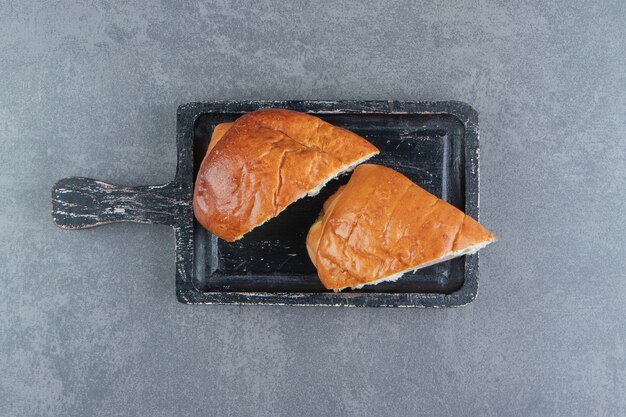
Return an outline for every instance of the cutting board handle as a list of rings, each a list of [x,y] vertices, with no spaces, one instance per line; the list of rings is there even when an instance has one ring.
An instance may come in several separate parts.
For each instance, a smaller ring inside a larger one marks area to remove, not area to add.
[[[153,186],[127,187],[114,185],[88,178],[80,177],[71,177],[60,180],[53,186],[51,200],[53,222],[59,227],[65,229],[83,229],[113,222],[125,221],[161,224],[175,226],[176,218],[189,208],[190,202],[181,197],[185,195],[179,187],[172,184]]]

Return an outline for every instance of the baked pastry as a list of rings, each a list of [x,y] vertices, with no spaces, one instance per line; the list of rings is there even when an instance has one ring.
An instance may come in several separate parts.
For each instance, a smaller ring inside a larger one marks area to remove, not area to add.
[[[378,153],[378,149],[363,138],[352,132],[332,125],[314,116],[284,109],[263,109],[243,115],[230,126],[222,126],[216,133],[216,143],[209,149],[200,167],[195,183],[193,206],[196,219],[208,230],[226,241],[235,241],[254,228],[274,217],[295,201],[308,195],[315,195],[330,180]]]
[[[222,123],[215,126],[211,138],[211,140],[209,144],[205,155],[209,153],[222,138],[227,131],[231,128],[234,122],[229,122],[225,123]]]
[[[491,233],[476,221],[453,206],[426,191],[395,170],[377,165],[365,164],[357,167],[348,183],[342,187],[325,202],[320,217],[312,226],[307,236],[306,245],[310,257],[317,269],[320,280],[326,288],[338,291],[349,287],[357,289],[367,285],[396,280],[405,273],[459,256],[474,253],[496,239]]]

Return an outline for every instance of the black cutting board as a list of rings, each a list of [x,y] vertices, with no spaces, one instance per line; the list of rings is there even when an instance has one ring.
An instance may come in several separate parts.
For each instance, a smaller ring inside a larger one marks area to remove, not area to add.
[[[67,178],[57,182],[52,191],[52,213],[55,224],[65,229],[79,229],[116,221],[130,221],[167,224],[174,228],[176,236],[176,285],[178,300],[184,303],[226,303],[303,305],[440,307],[464,305],[474,299],[478,285],[478,255],[465,256],[404,275],[399,281],[338,293],[325,290],[319,281],[305,248],[305,237],[327,198],[350,178],[348,174],[332,181],[317,196],[305,198],[293,204],[278,216],[234,243],[225,242],[205,230],[194,220],[191,205],[194,179],[216,125],[234,120],[243,114],[261,108],[286,108],[314,114],[332,124],[346,128],[364,137],[378,147],[382,153],[369,161],[396,169],[424,188],[478,219],[479,184],[478,137],[477,113],[468,105],[460,102],[330,101],[219,101],[186,104],[178,108],[177,131],[178,166],[175,181],[161,186],[121,187],[82,177]]]

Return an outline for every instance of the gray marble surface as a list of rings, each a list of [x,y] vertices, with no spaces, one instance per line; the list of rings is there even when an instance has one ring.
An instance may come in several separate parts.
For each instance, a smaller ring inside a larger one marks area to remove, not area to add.
[[[204,2],[0,1],[0,416],[230,416],[399,415],[450,416],[626,416],[626,59],[626,6],[623,0],[534,2],[485,1],[440,3],[264,1]],[[472,103],[480,112],[482,172],[482,222],[502,239],[484,251],[481,260],[481,285],[476,302],[464,308],[437,310],[352,309],[181,305],[174,298],[174,233],[167,227],[122,223],[75,233],[56,229],[50,220],[49,193],[55,179],[80,174],[126,185],[167,183],[175,171],[175,112],[178,105],[192,100],[241,99],[455,99]]]

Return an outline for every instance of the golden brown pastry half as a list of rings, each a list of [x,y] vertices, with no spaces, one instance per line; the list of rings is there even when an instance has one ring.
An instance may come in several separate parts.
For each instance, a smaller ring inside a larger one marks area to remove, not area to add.
[[[235,241],[254,228],[274,217],[295,201],[307,195],[315,195],[330,180],[378,153],[378,149],[357,134],[330,124],[312,115],[281,109],[265,109],[243,115],[230,126],[219,125],[221,130],[215,132],[215,142],[209,149],[201,165],[195,183],[193,202],[194,213],[200,224],[217,236],[228,241]]]
[[[342,187],[325,202],[322,213],[308,233],[306,243],[308,252],[317,269],[320,280],[326,288],[338,291],[349,287],[357,289],[370,284],[397,280],[402,274],[462,255],[473,253],[496,239],[491,233],[476,221],[453,206],[429,193],[395,170],[378,165],[364,164],[356,168],[348,183]]]

